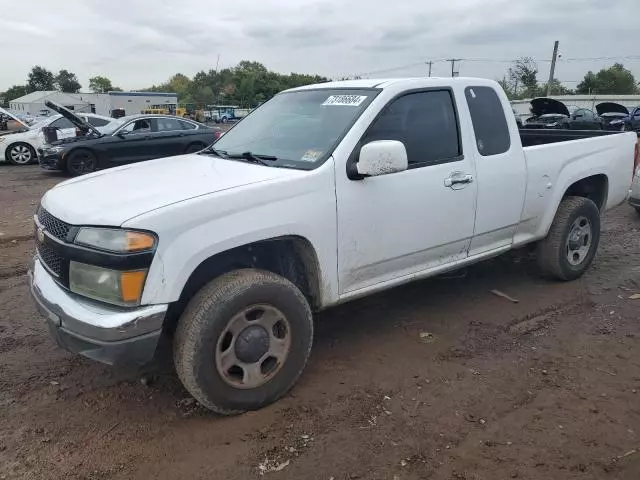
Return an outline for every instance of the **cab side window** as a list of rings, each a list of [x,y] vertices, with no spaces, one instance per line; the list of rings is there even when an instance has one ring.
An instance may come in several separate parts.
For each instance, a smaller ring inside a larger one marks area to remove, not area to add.
[[[398,140],[404,144],[407,152],[409,168],[414,168],[459,160],[462,154],[458,126],[458,121],[451,91],[447,90],[430,90],[406,94],[392,101],[370,127],[362,139],[361,145],[378,140]]]
[[[507,152],[510,148],[511,144],[511,138],[502,102],[493,88],[484,86],[477,86],[465,88],[465,95],[470,112],[478,151],[483,156],[488,156],[495,155]]]

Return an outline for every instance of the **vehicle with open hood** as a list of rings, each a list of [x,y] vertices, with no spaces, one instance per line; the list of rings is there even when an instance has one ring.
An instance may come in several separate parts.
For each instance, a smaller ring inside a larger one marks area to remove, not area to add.
[[[214,129],[190,120],[168,115],[148,115],[144,114],[127,116],[115,119],[106,127],[98,129],[93,126],[65,107],[46,101],[46,105],[53,110],[58,112],[85,133],[81,136],[64,139],[45,145],[38,154],[41,167],[52,170],[64,170],[75,177],[104,168],[169,156],[196,152],[203,149],[214,142],[219,137],[220,129]]]
[[[533,116],[527,120],[524,127],[532,129],[561,129],[584,130],[603,130],[603,121],[591,110],[584,108],[570,108],[562,102],[551,98],[543,98],[532,99],[530,109]]]
[[[578,279],[588,270],[600,242],[601,214],[626,200],[637,156],[637,134],[621,132],[518,129],[508,98],[498,83],[484,78],[366,79],[310,85],[281,92],[255,110],[211,146],[200,152],[119,167],[68,180],[45,192],[34,218],[37,255],[30,274],[31,292],[54,337],[66,349],[108,364],[144,363],[168,351],[156,348],[162,335],[173,343],[176,372],[188,391],[206,407],[224,415],[257,409],[277,400],[293,386],[305,367],[313,342],[314,312],[409,282],[454,270],[526,245],[533,245],[542,274],[563,281]],[[136,120],[124,121],[133,128]]]
[[[0,136],[0,162],[4,161],[16,165],[26,165],[37,161],[37,153],[46,143],[45,129],[49,129],[60,139],[75,137],[78,133],[75,125],[62,115],[50,115],[33,124],[29,125],[7,111],[0,108],[0,115],[5,115],[19,124],[19,129]],[[114,119],[90,113],[77,113],[79,117],[83,122],[98,128],[106,126]]]
[[[626,122],[629,117],[629,110],[623,105],[613,102],[603,102],[595,106],[598,115],[603,121],[603,128],[606,130],[621,131],[626,129]]]

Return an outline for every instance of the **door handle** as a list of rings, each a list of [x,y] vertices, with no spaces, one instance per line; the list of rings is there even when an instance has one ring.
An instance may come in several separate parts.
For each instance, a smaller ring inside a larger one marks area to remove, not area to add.
[[[455,185],[459,185],[468,184],[473,182],[473,175],[469,174],[465,174],[464,172],[453,172],[449,177],[444,179],[444,187],[452,187]]]

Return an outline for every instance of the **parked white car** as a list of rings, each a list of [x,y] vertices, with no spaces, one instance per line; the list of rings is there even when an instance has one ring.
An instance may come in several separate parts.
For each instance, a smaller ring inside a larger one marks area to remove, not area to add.
[[[0,136],[0,162],[8,162],[15,165],[26,165],[32,163],[37,160],[37,150],[45,145],[45,138],[42,129],[45,127],[53,127],[58,129],[57,135],[59,139],[64,138],[72,137],[76,135],[76,127],[67,119],[60,115],[54,115],[41,119],[37,122],[31,125],[27,125],[5,110],[0,109],[5,114],[11,116],[23,125],[24,128],[20,131]],[[106,126],[115,119],[90,113],[79,113],[77,114],[97,128]]]
[[[143,363],[153,358],[161,333],[172,334],[177,374],[189,392],[206,407],[227,414],[257,409],[276,400],[294,384],[304,368],[313,342],[313,312],[405,283],[459,268],[534,243],[541,272],[562,281],[575,280],[587,271],[599,246],[601,213],[624,202],[631,182],[637,141],[636,133],[518,129],[508,99],[495,81],[470,78],[419,78],[336,82],[296,88],[276,95],[202,152],[123,166],[62,182],[45,194],[34,218],[38,256],[30,273],[31,292],[59,344],[69,350],[108,364]],[[150,148],[134,139],[128,148]]]

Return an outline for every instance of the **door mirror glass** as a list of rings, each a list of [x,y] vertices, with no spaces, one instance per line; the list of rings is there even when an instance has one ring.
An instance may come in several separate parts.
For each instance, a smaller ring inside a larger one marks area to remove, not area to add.
[[[406,149],[402,142],[394,140],[379,140],[368,143],[361,148],[356,170],[359,175],[370,176],[378,176],[407,170],[408,166],[408,159]]]
[[[130,131],[123,129],[117,133],[117,135],[118,137],[123,138],[127,136],[130,132]]]

